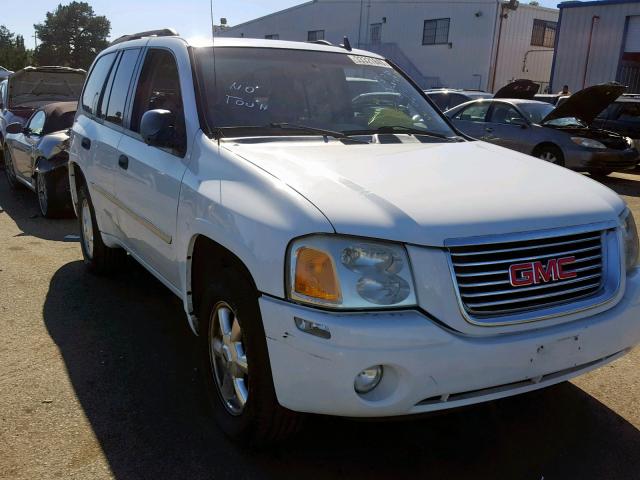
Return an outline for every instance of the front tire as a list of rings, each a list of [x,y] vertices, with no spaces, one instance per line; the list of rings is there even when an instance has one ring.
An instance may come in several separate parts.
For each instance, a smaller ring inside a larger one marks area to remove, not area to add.
[[[49,218],[59,218],[68,212],[68,201],[56,190],[56,179],[53,172],[43,173],[38,172],[36,175],[36,191],[38,198],[38,203],[42,216]]]
[[[199,344],[203,378],[216,422],[226,435],[244,445],[261,446],[284,439],[298,430],[302,416],[281,407],[278,403],[274,389],[266,340],[255,289],[242,275],[227,269],[206,290],[200,307]]]
[[[102,275],[110,273],[120,268],[126,258],[126,253],[123,249],[107,247],[104,243],[97,225],[94,208],[87,190],[86,185],[82,184],[78,190],[78,215],[80,235],[80,241],[85,264],[91,273]]]
[[[12,156],[7,145],[5,145],[3,150],[4,154],[4,159],[5,173],[9,186],[12,190],[16,190],[21,186],[17,180],[17,179],[13,162]]]
[[[542,145],[544,146],[537,147],[533,154],[536,157],[546,161],[560,166],[564,166],[564,157],[560,149],[552,145]]]

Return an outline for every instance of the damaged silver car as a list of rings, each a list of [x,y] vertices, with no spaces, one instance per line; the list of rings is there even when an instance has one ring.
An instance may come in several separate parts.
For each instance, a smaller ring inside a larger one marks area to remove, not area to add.
[[[11,124],[6,128],[7,136],[5,143],[5,172],[9,185],[14,189],[22,185],[37,193],[39,207],[43,216],[53,218],[63,216],[72,212],[72,207],[69,189],[68,168],[68,154],[69,130],[72,126],[77,108],[77,102],[60,102],[47,105],[36,110],[24,125],[18,122]]]

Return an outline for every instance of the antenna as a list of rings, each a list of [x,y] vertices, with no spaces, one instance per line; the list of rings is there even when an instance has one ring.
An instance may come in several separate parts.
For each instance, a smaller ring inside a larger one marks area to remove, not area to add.
[[[215,37],[214,11],[213,2],[214,0],[210,0],[210,14],[211,24],[212,46],[212,56],[213,66],[214,88],[214,92],[218,93],[217,86],[216,56]],[[221,133],[217,135],[218,139],[218,143],[220,143],[220,139]]]

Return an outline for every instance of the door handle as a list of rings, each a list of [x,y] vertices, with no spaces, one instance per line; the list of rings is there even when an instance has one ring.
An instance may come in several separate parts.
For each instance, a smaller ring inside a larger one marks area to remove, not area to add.
[[[485,131],[490,133],[493,132],[493,128],[489,127],[487,127],[486,126]]]
[[[129,161],[128,157],[125,155],[120,155],[118,161],[119,166],[123,169],[128,169]]]
[[[89,150],[90,150],[91,146],[91,140],[88,138],[84,137],[81,142],[81,145],[84,149]]]

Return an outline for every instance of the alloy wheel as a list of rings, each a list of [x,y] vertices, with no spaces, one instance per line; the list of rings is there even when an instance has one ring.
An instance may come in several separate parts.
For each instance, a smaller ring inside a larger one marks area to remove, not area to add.
[[[90,207],[87,199],[83,197],[82,204],[81,212],[82,228],[82,239],[86,254],[90,259],[93,258],[93,254],[94,236],[92,219]]]
[[[549,151],[545,151],[540,154],[539,158],[548,162],[553,163],[557,163],[558,161],[557,157],[551,152]]]
[[[227,411],[232,415],[236,416],[242,414],[248,399],[248,363],[243,341],[241,328],[235,311],[226,302],[219,302],[213,309],[208,333],[209,345],[209,355],[212,371],[218,392]]]

